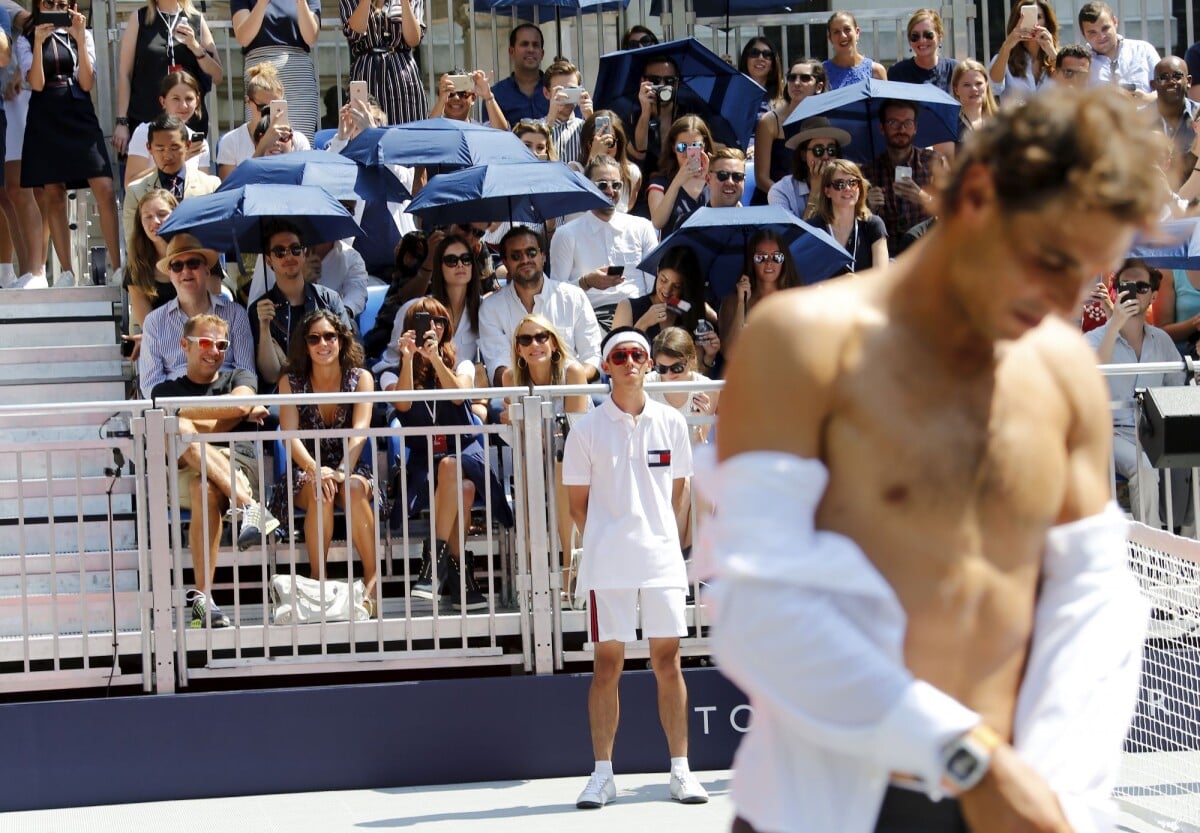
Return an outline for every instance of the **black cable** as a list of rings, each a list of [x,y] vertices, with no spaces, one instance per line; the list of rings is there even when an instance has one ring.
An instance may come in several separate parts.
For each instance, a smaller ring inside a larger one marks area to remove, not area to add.
[[[113,493],[116,484],[122,475],[125,460],[119,448],[113,448],[114,467],[105,469],[105,474],[111,478],[106,494],[107,500],[107,517],[110,553],[110,590],[112,618],[111,622],[112,634],[112,652],[110,672],[105,688],[105,698],[109,696],[113,679],[119,667],[119,650],[117,626],[117,613],[115,567],[115,542],[113,512]]]

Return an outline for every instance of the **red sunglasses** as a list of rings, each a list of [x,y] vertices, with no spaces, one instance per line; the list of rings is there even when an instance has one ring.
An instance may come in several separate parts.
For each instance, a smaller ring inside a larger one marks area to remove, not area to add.
[[[641,364],[648,358],[648,354],[643,350],[639,348],[626,348],[628,349],[616,348],[608,355],[608,361],[617,366],[621,366],[625,365],[627,361],[631,360],[636,364]]]

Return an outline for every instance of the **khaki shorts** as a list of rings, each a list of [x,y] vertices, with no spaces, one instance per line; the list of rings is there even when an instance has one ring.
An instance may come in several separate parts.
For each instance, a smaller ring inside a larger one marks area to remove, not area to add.
[[[644,638],[682,637],[687,635],[686,616],[686,592],[683,588],[653,587],[649,588],[591,590],[588,595],[589,621],[589,636],[592,642],[617,641],[628,643],[636,641],[639,618]]]
[[[253,498],[256,493],[251,481],[250,475],[257,476],[257,462],[256,458],[235,451],[232,457],[233,463],[233,468],[236,478],[236,489],[238,495],[248,495]],[[200,478],[201,472],[190,467],[180,467],[178,474],[179,506],[183,509],[192,509],[191,502],[191,484]],[[231,458],[230,449],[226,447],[217,447],[218,452],[227,459]]]

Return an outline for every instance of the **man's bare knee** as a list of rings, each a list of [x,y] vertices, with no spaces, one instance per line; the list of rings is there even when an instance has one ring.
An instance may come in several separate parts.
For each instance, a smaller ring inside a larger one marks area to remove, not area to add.
[[[650,643],[650,656],[652,669],[656,675],[667,673],[673,673],[679,670],[681,665],[680,644],[678,638],[651,638]]]

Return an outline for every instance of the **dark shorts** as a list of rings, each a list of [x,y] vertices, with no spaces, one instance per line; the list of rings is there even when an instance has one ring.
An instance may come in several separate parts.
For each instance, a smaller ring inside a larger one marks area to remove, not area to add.
[[[874,831],[878,833],[969,833],[956,799],[944,799],[939,802],[933,802],[925,794],[893,786],[888,788]],[[771,833],[768,831],[758,831],[740,817],[733,822],[732,833]]]

